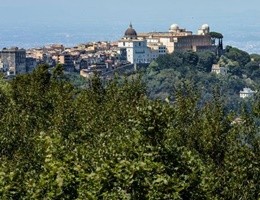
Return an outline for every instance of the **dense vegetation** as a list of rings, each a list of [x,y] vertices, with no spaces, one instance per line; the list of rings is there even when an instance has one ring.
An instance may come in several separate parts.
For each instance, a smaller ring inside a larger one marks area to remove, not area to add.
[[[260,84],[260,55],[255,54],[249,55],[248,53],[233,47],[227,46],[222,56],[220,58],[211,52],[175,52],[175,53],[159,57],[156,61],[152,62],[148,68],[144,71],[143,80],[147,86],[147,91],[150,98],[157,99],[163,99],[168,98],[173,100],[176,89],[181,85],[184,80],[188,80],[192,83],[194,88],[197,89],[201,96],[202,101],[207,101],[213,97],[214,88],[220,87],[221,97],[225,102],[225,106],[230,110],[238,111],[241,100],[239,97],[239,93],[244,87],[248,87],[254,90],[259,90]],[[222,67],[226,67],[228,71],[227,75],[219,75],[211,73],[212,64],[218,64]]]
[[[160,82],[161,86],[174,78],[178,87],[174,87],[172,100],[151,100],[146,94],[146,88],[140,78],[120,80],[116,78],[105,84],[97,77],[86,83],[87,87],[83,89],[73,86],[63,74],[59,65],[50,75],[47,65],[41,65],[31,74],[22,75],[8,82],[0,80],[0,110],[1,114],[0,129],[0,199],[246,199],[260,199],[260,146],[259,129],[260,103],[258,95],[250,106],[242,106],[239,113],[240,120],[236,121],[237,113],[225,109],[220,89],[213,89],[209,99],[200,96],[200,92],[196,86],[199,82],[194,80],[204,73],[205,81],[212,79],[219,80],[216,76],[208,74],[209,66],[217,60],[211,53],[199,54],[188,52],[178,56],[170,55],[160,58],[149,67],[148,71],[155,80],[144,77],[148,84],[165,75]],[[198,68],[198,73],[192,70],[189,83],[180,78],[187,76],[192,68]],[[225,56],[230,60],[233,51]],[[154,89],[160,85],[155,82]]]

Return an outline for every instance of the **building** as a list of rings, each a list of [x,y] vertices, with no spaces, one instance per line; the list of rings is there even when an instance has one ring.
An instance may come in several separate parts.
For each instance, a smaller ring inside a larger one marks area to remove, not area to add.
[[[61,53],[65,50],[65,47],[61,44],[53,44],[45,46],[43,50],[46,52],[50,52]]]
[[[65,71],[70,72],[74,72],[75,70],[75,66],[73,62],[73,59],[71,55],[65,52],[63,53],[62,54],[57,56],[57,63],[62,64]]]
[[[221,66],[218,64],[214,64],[213,63],[211,72],[214,73],[223,75],[227,75],[227,68],[223,67],[219,67]]]
[[[27,72],[31,72],[36,68],[37,64],[37,60],[34,58],[30,57],[26,57],[26,70]]]
[[[18,47],[14,47],[9,49],[5,48],[1,51],[0,50],[0,55],[1,61],[2,71],[6,73],[8,75],[14,75],[26,73],[26,50],[24,49],[19,49]]]
[[[5,72],[4,65],[1,59],[1,56],[0,58],[0,72]]]
[[[257,92],[255,91],[254,91],[249,88],[243,88],[242,92],[241,90],[240,93],[240,98],[244,98],[251,97]]]
[[[156,32],[142,33],[138,34],[138,38],[143,39],[147,39],[147,40],[155,42],[160,43],[166,46],[167,52],[168,53],[172,53],[175,51],[185,51],[189,50],[196,51],[207,51],[205,50],[215,51],[218,49],[217,48],[212,42],[211,36],[209,35],[210,31],[210,27],[206,24],[202,25],[198,30],[198,34],[193,34],[192,31],[188,31],[184,28],[180,28],[177,24],[172,24],[169,29],[168,32]]]
[[[131,23],[129,27],[125,32],[124,37],[120,40],[118,41],[118,45],[120,57],[121,60],[126,60],[130,63],[132,64],[143,63],[149,63],[156,59],[160,55],[166,54],[166,46],[160,43],[156,42],[150,42],[150,46],[146,38],[138,38],[137,33],[133,27]]]
[[[210,28],[208,24],[204,24],[201,26],[202,27],[198,29],[198,35],[208,35],[210,32]]]

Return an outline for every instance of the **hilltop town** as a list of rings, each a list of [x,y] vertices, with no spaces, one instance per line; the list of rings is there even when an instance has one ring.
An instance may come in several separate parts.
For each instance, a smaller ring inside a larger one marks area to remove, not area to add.
[[[20,74],[31,73],[38,64],[46,63],[51,67],[62,64],[65,72],[76,72],[81,74],[82,76],[87,77],[95,71],[100,73],[102,75],[113,72],[114,70],[123,69],[127,66],[133,69],[139,64],[149,64],[160,56],[177,51],[183,51],[190,50],[195,52],[206,51],[211,51],[217,53],[223,49],[222,38],[217,45],[215,41],[216,38],[210,34],[210,27],[206,24],[202,25],[198,30],[197,34],[193,34],[192,32],[180,27],[176,24],[172,24],[169,28],[169,30],[164,32],[158,32],[138,33],[133,27],[131,23],[119,40],[114,42],[103,41],[86,43],[71,47],[66,47],[61,44],[52,44],[39,48],[21,49],[17,47],[5,48],[0,51],[0,69],[8,78]]]
[[[42,48],[21,49],[17,47],[5,48],[0,52],[2,77],[0,83],[0,199],[139,199],[143,200],[156,199],[230,199],[257,200],[260,196],[259,160],[260,144],[260,97],[259,93],[260,79],[260,55],[248,53],[235,47],[227,46],[223,49],[223,34],[212,32],[207,24],[201,26],[196,34],[186,30],[173,23],[167,32],[138,33],[131,24],[116,42],[93,42],[68,48],[61,44],[48,45]],[[117,71],[134,70],[140,66],[144,67],[135,73],[131,72],[122,77]],[[107,75],[117,73],[116,79]]]

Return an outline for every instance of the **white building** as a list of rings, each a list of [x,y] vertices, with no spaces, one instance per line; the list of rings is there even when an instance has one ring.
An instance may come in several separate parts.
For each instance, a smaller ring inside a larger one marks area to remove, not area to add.
[[[254,91],[249,88],[243,88],[242,92],[241,90],[240,93],[240,98],[244,98],[251,97],[257,92],[255,91]]]
[[[210,33],[210,28],[208,24],[204,24],[201,26],[202,27],[198,29],[198,35],[206,35]]]
[[[227,68],[223,67],[219,67],[221,66],[218,64],[214,64],[213,63],[211,72],[214,73],[223,75],[227,75]]]
[[[132,64],[143,63],[149,63],[156,59],[160,55],[166,54],[166,46],[163,45],[155,41],[150,41],[149,43],[146,39],[142,39],[138,38],[135,29],[134,30],[131,23],[129,27],[125,32],[124,37],[120,40],[118,42],[118,46],[120,50],[121,59],[126,60]]]

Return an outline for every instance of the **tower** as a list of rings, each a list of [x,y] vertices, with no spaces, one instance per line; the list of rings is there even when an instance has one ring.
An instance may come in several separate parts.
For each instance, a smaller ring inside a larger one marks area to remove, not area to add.
[[[0,55],[4,69],[6,69],[7,74],[9,74],[13,75],[26,73],[26,50],[24,49],[20,49],[17,47],[13,47],[9,49],[5,48],[1,51],[0,50]]]

